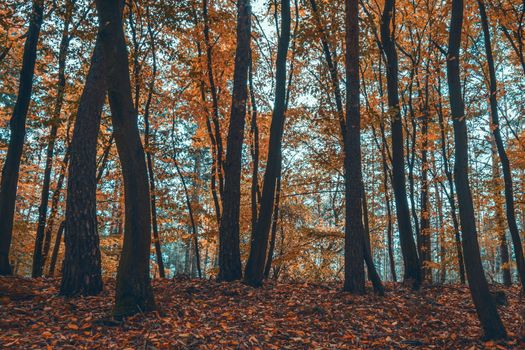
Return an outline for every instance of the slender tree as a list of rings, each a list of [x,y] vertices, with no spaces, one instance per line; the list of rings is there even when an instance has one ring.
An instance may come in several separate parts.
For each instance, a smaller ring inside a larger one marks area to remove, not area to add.
[[[44,172],[44,177],[41,194],[41,200],[38,213],[38,220],[33,257],[32,277],[41,277],[44,266],[43,247],[49,197],[51,176],[51,171],[53,166],[54,150],[58,129],[61,123],[60,116],[64,99],[66,80],[65,72],[66,66],[66,62],[69,49],[70,37],[69,30],[74,8],[74,0],[67,0],[65,6],[64,25],[61,38],[58,57],[58,80],[56,88],[56,97],[50,122],[51,127],[48,139]]]
[[[276,183],[280,174],[281,162],[282,137],[284,129],[285,114],[286,108],[286,68],[288,49],[290,41],[291,31],[291,21],[290,0],[282,0],[280,4],[281,26],[278,43],[276,63],[276,77],[274,107],[270,129],[269,143],[266,168],[265,172],[258,219],[255,230],[251,238],[250,251],[245,271],[244,282],[253,286],[260,286],[263,280],[269,233],[271,225],[271,220],[274,207]]]
[[[226,161],[224,165],[224,193],[222,197],[222,215],[219,233],[219,268],[218,281],[229,281],[241,279],[242,274],[240,257],[239,236],[240,192],[240,182],[242,150],[246,112],[247,90],[251,34],[251,6],[249,0],[237,0],[237,43],[235,59],[231,111],[227,143],[227,150]]]
[[[489,290],[488,284],[484,274],[480,254],[472,196],[470,188],[468,172],[468,136],[460,73],[460,52],[464,5],[463,0],[452,0],[452,7],[448,42],[449,44],[447,58],[447,75],[451,113],[453,121],[455,148],[455,164],[454,171],[458,200],[463,239],[463,250],[465,257],[465,264],[470,291],[486,338],[492,339],[505,338],[506,332],[499,315]]]
[[[497,92],[497,81],[491,43],[489,26],[485,6],[483,0],[478,0],[478,6],[480,14],[484,36],[484,43],[489,74],[489,97],[491,120],[490,128],[492,132],[503,173],[506,215],[513,244],[518,273],[523,290],[525,291],[525,261],[522,244],[515,214],[514,196],[513,189],[513,182],[510,164],[503,141],[499,122]]]
[[[9,252],[11,244],[19,170],[24,144],[26,124],[26,120],[32,93],[34,70],[37,54],[37,48],[43,17],[43,0],[33,0],[32,7],[26,39],[24,46],[17,99],[14,108],[10,121],[10,138],[6,157],[3,166],[0,184],[0,234],[0,275],[10,275],[12,271],[9,260]]]
[[[393,16],[394,6],[394,0],[386,0],[384,6],[381,21],[381,44],[386,57],[386,68],[389,112],[391,120],[392,146],[392,183],[396,206],[396,211],[399,230],[400,240],[404,263],[404,278],[405,282],[410,284],[414,289],[419,289],[421,282],[421,266],[413,236],[412,228],[406,190],[404,158],[403,141],[403,128],[400,110],[400,106],[398,88],[398,60],[393,33],[390,28]]]

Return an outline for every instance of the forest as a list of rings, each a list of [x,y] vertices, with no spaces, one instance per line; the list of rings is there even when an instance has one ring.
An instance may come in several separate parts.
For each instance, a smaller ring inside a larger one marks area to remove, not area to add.
[[[521,349],[525,347],[525,98],[525,1],[511,0],[6,0],[0,2],[0,346],[4,349],[463,349]]]

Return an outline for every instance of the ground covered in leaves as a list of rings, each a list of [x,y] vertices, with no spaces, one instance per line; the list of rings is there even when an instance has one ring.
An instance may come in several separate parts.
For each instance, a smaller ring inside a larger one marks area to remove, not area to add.
[[[456,286],[425,287],[419,292],[410,291],[397,284],[388,284],[386,297],[378,297],[371,294],[357,297],[341,292],[339,285],[317,285],[298,283],[269,283],[257,290],[239,283],[218,283],[213,281],[181,279],[167,280],[155,280],[153,284],[159,311],[154,313],[140,314],[122,321],[109,318],[113,300],[114,280],[106,280],[105,290],[100,296],[72,299],[67,299],[57,296],[59,279],[42,279],[0,278],[0,349],[249,349],[360,349],[365,348],[474,349],[483,348],[506,349],[524,349],[525,345],[520,339],[523,323],[522,316],[523,308],[518,288],[500,288],[507,294],[507,304],[498,307],[510,336],[508,341],[497,343],[480,341],[481,333],[467,287]]]

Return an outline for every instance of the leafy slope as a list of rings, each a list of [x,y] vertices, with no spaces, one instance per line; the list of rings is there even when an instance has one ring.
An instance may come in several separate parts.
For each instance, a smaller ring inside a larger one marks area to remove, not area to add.
[[[525,348],[525,343],[519,343],[522,324],[522,307],[517,287],[504,289],[508,297],[508,305],[499,308],[511,338],[503,344],[483,343],[480,339],[481,331],[466,287],[454,286],[427,287],[418,292],[409,291],[397,284],[387,284],[387,297],[381,298],[370,294],[360,297],[351,296],[338,290],[339,285],[285,284],[267,284],[263,289],[253,289],[239,283],[221,284],[211,281],[182,279],[153,281],[159,312],[129,318],[124,322],[118,322],[108,317],[112,304],[113,280],[106,280],[105,290],[100,296],[66,300],[56,295],[59,281],[46,279],[30,280],[18,278],[0,278],[0,349],[221,349],[225,348],[256,349],[350,349],[375,348],[388,349],[407,348],[430,349]]]

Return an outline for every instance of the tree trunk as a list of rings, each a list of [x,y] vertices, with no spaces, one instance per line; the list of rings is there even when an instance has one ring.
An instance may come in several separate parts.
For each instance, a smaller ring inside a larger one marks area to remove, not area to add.
[[[149,17],[149,8],[148,11],[148,32],[150,39],[153,64],[152,74],[152,78],[149,85],[149,89],[144,113],[145,133],[144,139],[146,155],[149,184],[151,194],[150,199],[153,235],[157,263],[159,271],[159,275],[162,279],[166,277],[161,248],[160,236],[158,228],[156,202],[156,187],[154,170],[153,165],[153,156],[150,144],[150,123],[149,119],[150,113],[150,108],[154,90],[157,73],[156,56],[155,40],[152,28],[151,27],[151,20]]]
[[[101,112],[105,99],[107,87],[106,76],[106,65],[100,35],[99,33],[91,61],[91,65],[80,100],[70,148],[70,159],[68,173],[66,207],[64,233],[65,251],[62,272],[60,294],[65,296],[84,295],[96,295],[102,290],[101,261],[96,212],[96,166],[97,141],[100,125]]]
[[[151,235],[151,221],[150,198],[147,168],[137,123],[137,112],[134,108],[131,93],[128,56],[122,22],[121,0],[97,0],[96,5],[99,18],[100,35],[107,64],[107,71],[108,93],[112,115],[115,139],[122,169],[125,198],[125,229],[123,246],[117,273],[115,305],[112,313],[118,317],[153,310],[155,306],[150,280],[149,270]]]
[[[281,189],[281,182],[282,178],[280,175],[277,180],[277,185],[275,197],[275,204],[273,212],[273,219],[272,223],[270,239],[270,243],[266,260],[264,272],[264,279],[268,279],[272,265],[275,247],[277,230],[278,226],[279,218],[280,207]]]
[[[216,149],[215,150],[216,154],[215,158],[217,163],[216,171],[219,184],[219,192],[222,196],[224,189],[224,180],[223,173],[224,169],[223,154],[223,145],[219,117],[219,102],[217,88],[215,84],[213,66],[213,58],[209,24],[208,7],[208,0],[203,0],[203,7],[202,9],[204,26],[203,31],[206,49],[206,59],[209,86],[212,99],[212,120],[214,128],[214,136]],[[246,6],[249,6],[249,2],[246,2]],[[246,59],[247,55],[243,57]],[[247,84],[243,84],[244,87]]]
[[[422,112],[422,120],[421,135],[422,139],[421,162],[421,192],[420,201],[421,205],[420,226],[420,258],[422,265],[422,280],[427,282],[432,283],[432,268],[430,268],[428,264],[432,262],[431,241],[430,216],[429,199],[429,189],[428,170],[430,165],[428,160],[429,138],[428,130],[429,126],[429,118],[430,118],[428,109],[429,89],[429,63],[427,63],[425,78],[424,98]]]
[[[449,165],[447,145],[447,141],[445,129],[444,118],[441,101],[441,81],[438,75],[438,88],[439,100],[437,108],[441,138],[441,151],[443,159],[444,169],[448,184],[449,192],[447,195],[450,207],[451,217],[453,222],[455,243],[458,262],[459,274],[461,284],[465,284],[465,271],[463,254],[460,233],[459,222],[457,215],[455,193],[453,176]]]
[[[42,264],[44,267],[48,256],[51,244],[52,234],[56,217],[57,216],[60,198],[65,178],[67,168],[69,163],[70,153],[70,145],[68,144],[64,157],[57,182],[57,184],[52,196],[51,203],[51,209],[49,217],[47,221],[44,242],[42,257]],[[64,221],[62,219],[61,223]]]
[[[506,333],[491,295],[483,270],[477,237],[476,224],[468,173],[468,137],[464,104],[461,87],[460,68],[459,60],[464,7],[463,0],[453,0],[449,36],[449,50],[447,56],[447,75],[449,91],[449,96],[453,121],[455,145],[455,182],[457,190],[459,209],[463,238],[463,250],[465,254],[465,265],[471,294],[486,338],[491,339],[506,338]]]
[[[9,125],[11,133],[6,157],[3,166],[0,184],[0,216],[3,218],[0,221],[0,275],[8,275],[12,274],[12,270],[9,260],[9,252],[11,244],[19,172],[25,137],[26,120],[32,93],[33,78],[37,52],[37,47],[41,26],[43,19],[43,0],[34,0],[32,4],[32,9],[27,36],[24,47],[17,98]]]
[[[400,240],[404,263],[404,280],[411,285],[413,289],[419,289],[421,282],[421,266],[413,236],[406,191],[403,143],[403,129],[399,103],[398,86],[398,60],[393,36],[390,29],[391,20],[394,9],[394,0],[386,0],[382,15],[381,32],[381,37],[382,45],[387,61],[387,84],[389,112],[391,118],[392,140],[392,157],[393,187],[396,206],[396,211],[399,230]]]
[[[516,220],[515,211],[512,174],[509,161],[502,138],[499,123],[497,96],[497,82],[491,44],[490,33],[487,16],[483,0],[478,0],[478,5],[480,12],[484,37],[485,50],[489,72],[490,91],[489,96],[491,116],[491,123],[490,127],[495,141],[503,173],[506,208],[506,213],[509,229],[513,243],[514,251],[518,273],[523,290],[525,291],[525,261],[522,244]]]
[[[257,121],[257,110],[254,87],[253,80],[253,62],[252,51],[250,51],[249,81],[250,101],[252,113],[251,114],[251,120],[250,131],[252,138],[250,145],[250,151],[252,158],[251,200],[251,212],[252,216],[251,220],[252,230],[252,236],[254,233],[257,221],[259,196],[260,196],[258,175],[259,171],[259,133]]]
[[[366,192],[364,188],[364,184],[362,181],[362,195],[363,217],[365,246],[364,247],[364,257],[367,268],[369,280],[372,282],[373,288],[376,294],[383,296],[385,292],[378,272],[373,261],[373,256],[371,247],[370,234],[370,230],[368,216],[368,207],[366,195]]]
[[[60,247],[65,226],[65,221],[62,221],[60,224],[56,235],[54,247],[52,253],[48,274],[49,277],[53,277],[54,275]]]
[[[55,143],[60,122],[60,116],[63,103],[66,83],[65,71],[70,39],[69,30],[74,4],[70,0],[65,3],[66,12],[64,18],[64,26],[61,39],[58,58],[58,81],[56,91],[56,96],[53,113],[50,121],[51,127],[47,147],[46,158],[44,172],[44,177],[41,194],[41,200],[39,208],[38,222],[33,256],[32,275],[33,278],[42,276],[44,266],[43,247],[50,189],[51,173],[53,165],[54,149]]]
[[[267,162],[260,205],[259,214],[256,227],[250,243],[250,252],[246,266],[244,279],[245,283],[254,286],[261,286],[263,280],[269,233],[270,229],[275,197],[275,191],[277,179],[280,174],[281,166],[281,160],[282,138],[284,127],[286,104],[286,66],[288,49],[290,40],[291,26],[290,0],[281,0],[281,29],[278,44],[276,63],[276,78],[274,108],[271,121]]]
[[[235,61],[231,111],[227,147],[227,154],[224,166],[224,193],[222,197],[222,204],[223,210],[219,233],[219,268],[218,281],[231,281],[240,279],[242,275],[240,255],[239,238],[240,192],[240,184],[242,149],[243,144],[247,94],[247,84],[249,63],[251,32],[251,6],[249,0],[237,0],[237,43]]]
[[[344,248],[345,256],[344,279],[344,290],[356,294],[364,294],[365,290],[364,256],[365,246],[365,235],[362,216],[362,195],[364,191],[362,187],[360,131],[359,74],[359,37],[358,14],[358,0],[345,0],[345,23],[346,33],[345,37],[346,49],[346,91],[347,95],[346,104],[346,134],[343,138],[344,144],[345,209],[345,241]]]
[[[497,161],[497,151],[494,141],[491,148],[492,154],[492,182],[495,220],[494,224],[496,229],[499,240],[500,255],[501,263],[501,268],[503,283],[504,285],[509,286],[512,284],[510,264],[509,261],[509,253],[505,229],[505,225],[503,211],[503,202],[501,194],[501,176],[498,162]]]

